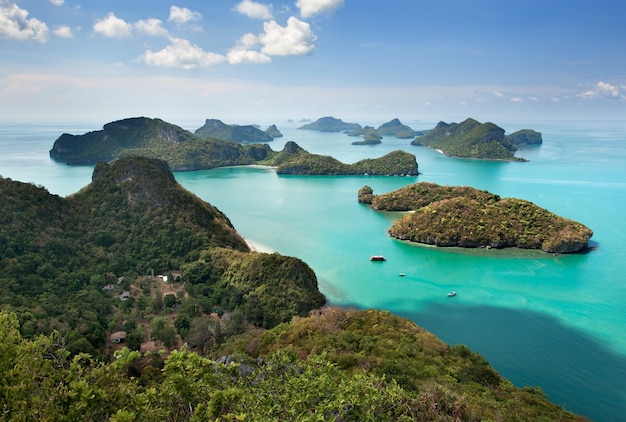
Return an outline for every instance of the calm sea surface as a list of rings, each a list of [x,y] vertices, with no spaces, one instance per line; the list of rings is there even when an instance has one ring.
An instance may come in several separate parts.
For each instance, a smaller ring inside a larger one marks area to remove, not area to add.
[[[175,174],[179,183],[228,215],[238,232],[261,247],[303,259],[316,271],[321,289],[331,304],[349,307],[385,309],[408,318],[431,331],[450,344],[464,343],[481,354],[503,375],[519,386],[540,386],[553,402],[598,421],[622,420],[626,414],[626,258],[623,250],[626,240],[626,122],[546,122],[522,124],[495,122],[510,132],[528,127],[542,132],[544,144],[518,153],[531,161],[526,163],[486,162],[448,158],[432,150],[410,145],[410,141],[384,137],[382,145],[352,146],[354,139],[338,132],[333,134],[296,130],[300,124],[274,122],[285,136],[270,143],[273,150],[279,150],[291,139],[311,153],[331,155],[346,163],[381,156],[399,148],[415,154],[422,174],[417,177],[324,177],[278,176],[272,169],[260,167],[239,167]],[[519,251],[439,249],[406,244],[387,237],[386,231],[398,214],[377,213],[356,201],[358,189],[368,184],[377,194],[391,191],[421,180],[446,185],[467,185],[501,195],[529,200],[562,216],[579,221],[594,230],[593,244],[598,249],[586,254],[556,256],[537,252]],[[52,193],[66,197],[91,181],[92,166],[72,167],[50,161],[48,152],[56,138],[63,132],[78,134],[100,129],[105,122],[89,125],[62,125],[0,126],[0,176],[45,186]],[[416,129],[431,129],[437,122],[402,122]],[[376,264],[368,260],[371,254],[384,254],[388,261]],[[453,299],[445,296],[450,289],[459,292]],[[359,122],[377,127],[384,122]],[[201,123],[184,127],[194,131]]]

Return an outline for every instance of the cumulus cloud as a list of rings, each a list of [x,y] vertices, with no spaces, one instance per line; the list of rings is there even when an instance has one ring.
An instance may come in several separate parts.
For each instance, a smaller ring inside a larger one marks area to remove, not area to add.
[[[257,64],[262,63],[267,63],[271,61],[271,58],[267,55],[252,49],[260,43],[259,38],[253,34],[249,33],[242,36],[236,46],[228,52],[227,59],[230,64],[255,63]]]
[[[93,26],[94,31],[108,38],[122,38],[132,36],[132,25],[120,18],[116,17],[114,13],[110,12],[107,17],[96,21]]]
[[[168,20],[174,22],[178,24],[184,24],[190,22],[199,20],[203,17],[200,13],[196,12],[184,7],[172,6],[170,8],[170,15]]]
[[[54,31],[53,31],[55,35],[61,38],[73,38],[73,34],[71,29],[69,26],[65,25],[59,25],[55,27]]]
[[[133,27],[140,32],[150,35],[157,36],[161,36],[168,37],[169,35],[168,31],[162,26],[162,21],[158,19],[152,18],[144,20],[140,20],[134,23]]]
[[[243,0],[233,8],[239,13],[255,19],[271,19],[273,18],[270,6],[250,0]]]
[[[0,39],[31,40],[44,43],[48,40],[49,29],[45,23],[35,18],[28,18],[29,12],[17,6],[13,0],[0,0]]]
[[[343,0],[298,0],[295,5],[300,9],[300,13],[303,18],[308,18],[318,14],[331,12],[339,7],[343,4]]]
[[[286,27],[282,27],[274,21],[264,22],[264,29],[265,32],[259,35],[258,39],[263,46],[261,50],[262,53],[271,56],[301,55],[310,53],[315,47],[316,36],[312,31],[309,24],[298,19],[292,16],[288,19]]]
[[[614,99],[622,99],[626,98],[626,96],[624,93],[624,87],[617,86],[601,81],[596,84],[594,88],[581,93],[580,96],[584,98],[596,97]]]
[[[201,48],[193,44],[189,40],[178,38],[170,38],[171,44],[163,49],[155,52],[149,50],[143,55],[139,59],[149,65],[167,67],[180,68],[188,70],[217,64],[225,61],[225,57],[216,53],[206,52]]]

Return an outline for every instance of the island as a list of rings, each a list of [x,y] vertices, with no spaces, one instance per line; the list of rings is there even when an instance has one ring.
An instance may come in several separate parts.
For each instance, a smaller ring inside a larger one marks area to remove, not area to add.
[[[100,162],[95,166],[91,183],[65,199],[34,185],[0,177],[0,267],[0,336],[2,340],[0,359],[0,385],[3,418],[13,420],[99,420],[327,420],[542,420],[585,421],[548,400],[539,387],[516,387],[504,378],[479,354],[462,345],[449,346],[411,321],[380,310],[327,308],[312,268],[298,258],[253,251],[237,232],[226,215],[178,185],[166,161],[141,157],[124,157],[110,163]]]
[[[269,142],[277,137],[281,137],[282,135],[275,125],[271,125],[265,132],[253,125],[228,125],[217,119],[206,119],[205,124],[193,133],[199,137],[207,137],[236,142],[240,143],[259,142]]]
[[[529,130],[523,130],[507,136],[502,128],[490,122],[484,123],[469,118],[461,123],[451,123],[439,122],[436,127],[415,138],[411,143],[413,145],[430,147],[438,150],[447,156],[453,157],[492,160],[517,161],[527,161],[514,155],[520,146],[530,144],[541,144],[541,133]]]
[[[526,200],[511,198],[501,198],[497,195],[465,186],[461,187],[442,186],[425,182],[420,182],[386,194],[374,195],[373,190],[367,185],[358,191],[358,201],[370,205],[372,209],[383,211],[411,211],[392,223],[389,233],[392,237],[402,240],[443,247],[490,248],[511,248],[536,249],[551,253],[573,253],[586,250],[593,231],[583,224],[559,216]]]
[[[290,141],[285,146],[281,154],[270,161],[273,165],[277,165],[277,174],[309,175],[375,175],[398,176],[415,176],[419,174],[417,161],[414,155],[401,150],[393,151],[381,157],[373,159],[364,159],[352,164],[345,164],[329,156],[311,154]]]
[[[401,123],[401,121],[397,118],[395,118],[390,121],[382,124],[375,130],[382,136],[394,136],[399,139],[410,139],[419,136],[423,135],[423,132],[414,130],[410,127]]]
[[[302,130],[312,130],[324,132],[331,132],[350,131],[356,129],[360,129],[361,125],[354,123],[348,123],[344,122],[340,119],[334,118],[336,117],[327,116],[318,119],[314,122],[308,123],[298,128]]]
[[[292,141],[287,142],[282,151],[273,151],[268,144],[252,143],[241,143],[208,137],[200,138],[196,135],[177,126],[158,119],[141,117],[126,119],[106,124],[102,130],[90,132],[83,135],[62,134],[54,143],[49,155],[55,160],[69,164],[95,164],[102,161],[108,162],[126,157],[137,156],[165,160],[173,171],[190,171],[240,165],[262,165],[276,167],[278,174],[320,175],[353,175],[357,174],[388,175],[409,175],[414,176],[418,174],[418,166],[414,155],[397,151],[376,159],[363,160],[350,165],[341,163],[332,157],[310,154]]]

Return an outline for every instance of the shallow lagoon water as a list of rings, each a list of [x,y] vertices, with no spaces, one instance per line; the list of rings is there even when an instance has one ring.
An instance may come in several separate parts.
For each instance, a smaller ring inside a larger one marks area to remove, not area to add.
[[[621,248],[626,242],[626,227],[623,222],[626,206],[626,124],[622,122],[548,122],[521,125],[498,123],[509,132],[526,127],[542,131],[545,144],[518,153],[531,161],[526,163],[486,162],[448,158],[430,149],[408,145],[411,141],[386,138],[376,146],[352,146],[355,139],[340,133],[331,134],[297,130],[297,124],[275,122],[284,135],[270,144],[276,151],[291,139],[312,153],[331,155],[347,163],[401,149],[415,153],[422,173],[417,177],[372,177],[280,176],[266,167],[239,167],[175,174],[178,181],[189,190],[224,211],[241,235],[271,250],[301,258],[317,272],[321,290],[333,305],[386,309],[415,321],[451,344],[463,343],[484,355],[500,373],[518,385],[539,385],[553,402],[596,420],[619,420],[626,412],[626,299],[626,265]],[[592,240],[597,249],[587,254],[559,255],[513,250],[463,250],[416,246],[388,238],[386,231],[398,214],[375,212],[355,200],[359,189],[367,184],[380,194],[419,181],[453,185],[468,185],[505,196],[527,199],[562,216],[582,222],[595,231]],[[0,175],[41,185],[62,196],[75,192],[90,182],[92,167],[70,167],[50,161],[47,154],[54,140],[63,132],[79,134],[99,126],[61,126],[0,127]],[[430,129],[435,123],[405,122],[415,129]],[[388,260],[379,264],[368,261],[370,255],[383,253]],[[446,296],[449,289],[459,292],[453,299]]]

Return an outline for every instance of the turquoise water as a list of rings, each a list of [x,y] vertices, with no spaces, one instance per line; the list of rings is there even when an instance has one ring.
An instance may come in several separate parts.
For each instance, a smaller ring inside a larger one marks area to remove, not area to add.
[[[626,242],[626,122],[544,122],[522,125],[498,123],[509,131],[530,127],[543,133],[544,145],[519,152],[529,163],[482,162],[447,158],[432,150],[408,145],[410,141],[386,138],[377,146],[350,146],[355,139],[342,134],[329,134],[296,130],[297,124],[276,124],[285,136],[270,144],[276,151],[291,139],[312,153],[331,155],[345,162],[383,155],[398,148],[415,153],[422,174],[414,178],[386,177],[322,177],[278,176],[272,169],[261,167],[241,167],[175,174],[179,183],[226,213],[240,234],[265,248],[301,258],[317,272],[321,290],[333,305],[385,309],[414,320],[450,344],[464,343],[485,356],[500,373],[518,385],[539,385],[552,401],[595,420],[620,420],[626,412],[626,265],[621,248]],[[562,216],[582,222],[594,230],[593,244],[598,249],[586,254],[555,256],[538,252],[518,251],[440,249],[406,244],[387,237],[386,231],[398,214],[377,213],[356,201],[357,191],[366,184],[379,194],[419,181],[453,185],[468,185],[498,194],[527,199]],[[53,193],[67,196],[90,182],[92,167],[71,167],[52,162],[46,154],[61,132],[83,133],[99,126],[0,127],[0,175],[45,186]],[[417,129],[430,129],[435,123],[403,122]],[[384,254],[388,261],[376,264],[368,260],[372,254]],[[445,294],[454,289],[459,295],[450,299]]]

